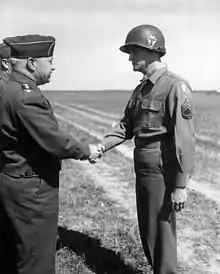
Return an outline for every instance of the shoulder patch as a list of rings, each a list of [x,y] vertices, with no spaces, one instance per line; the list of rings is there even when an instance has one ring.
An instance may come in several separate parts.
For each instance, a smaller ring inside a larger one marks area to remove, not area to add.
[[[28,84],[21,83],[22,87],[22,88],[24,91],[30,93],[28,92],[32,92],[32,90]]]
[[[186,85],[182,83],[181,86],[182,91],[187,94],[188,94],[188,89]]]
[[[188,99],[187,97],[182,104],[181,107],[181,114],[184,119],[191,119],[193,117],[192,110],[192,106],[189,100]]]
[[[180,89],[182,92],[182,96],[181,94],[182,99],[182,103],[183,102],[181,106],[181,114],[184,119],[192,119],[193,115],[193,105],[191,99],[191,90],[189,86],[185,83],[183,82],[181,83],[180,84]]]

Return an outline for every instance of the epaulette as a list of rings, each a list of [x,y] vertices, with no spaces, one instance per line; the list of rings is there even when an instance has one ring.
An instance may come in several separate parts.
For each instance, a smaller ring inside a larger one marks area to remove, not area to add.
[[[32,92],[32,89],[31,88],[28,84],[22,83],[21,84],[23,91],[27,92],[29,92],[27,93]]]
[[[181,81],[188,84],[188,81],[182,77],[177,74],[173,73],[174,72],[167,71],[168,75],[174,79],[178,81]]]

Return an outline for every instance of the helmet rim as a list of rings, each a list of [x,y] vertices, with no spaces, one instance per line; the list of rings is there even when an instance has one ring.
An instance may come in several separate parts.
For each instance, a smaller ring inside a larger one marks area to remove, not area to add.
[[[134,46],[135,46],[147,49],[151,51],[155,51],[159,53],[161,57],[165,55],[166,54],[166,50],[165,47],[160,49],[156,48],[153,49],[144,45],[142,45],[135,43],[130,43],[122,45],[119,49],[124,53],[129,54],[130,54],[129,47]]]

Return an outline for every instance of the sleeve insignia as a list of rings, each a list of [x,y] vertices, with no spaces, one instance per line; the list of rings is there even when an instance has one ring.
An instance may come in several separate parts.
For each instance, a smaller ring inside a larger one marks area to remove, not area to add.
[[[188,99],[186,98],[182,105],[181,106],[181,114],[184,119],[191,119],[193,117],[192,110],[192,106]]]
[[[22,84],[22,88],[24,91],[30,93],[28,92],[32,92],[32,90],[28,84],[26,84],[22,83],[21,86]]]
[[[181,86],[182,91],[186,94],[189,94],[189,91],[186,85],[182,83]]]

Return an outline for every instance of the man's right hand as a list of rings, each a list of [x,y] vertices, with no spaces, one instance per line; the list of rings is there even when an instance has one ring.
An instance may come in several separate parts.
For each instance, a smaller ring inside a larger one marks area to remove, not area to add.
[[[92,163],[96,163],[98,158],[100,158],[104,152],[105,151],[105,147],[101,144],[96,144],[98,145],[92,144],[90,144],[89,147],[90,147],[90,151],[89,162]]]

